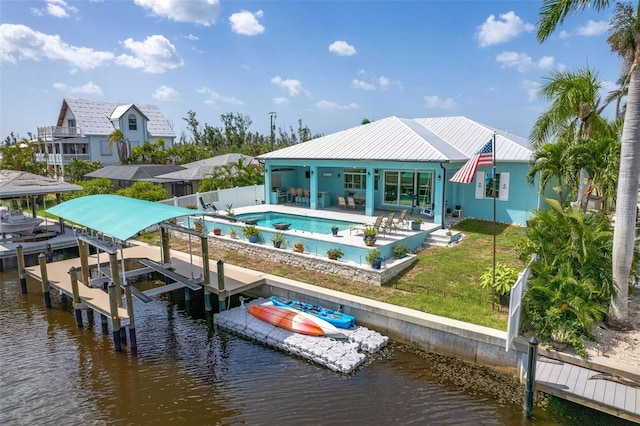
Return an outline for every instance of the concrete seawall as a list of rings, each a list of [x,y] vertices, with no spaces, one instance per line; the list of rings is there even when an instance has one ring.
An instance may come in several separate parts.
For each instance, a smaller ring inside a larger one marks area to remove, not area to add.
[[[517,373],[518,355],[516,350],[505,351],[507,332],[471,324],[364,298],[271,275],[266,275],[264,284],[253,290],[263,297],[274,295],[282,296],[336,309],[342,305],[344,312],[355,316],[358,323],[374,329],[388,336],[394,341],[410,344],[423,349],[506,371]]]

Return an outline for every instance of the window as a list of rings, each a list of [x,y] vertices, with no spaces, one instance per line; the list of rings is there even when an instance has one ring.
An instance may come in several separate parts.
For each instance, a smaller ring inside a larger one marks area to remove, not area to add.
[[[343,174],[344,178],[344,189],[355,190],[366,190],[366,170],[361,168],[357,168],[355,169],[345,169]]]
[[[494,194],[493,189],[494,182],[495,182],[497,190],[496,198],[502,201],[508,201],[509,193],[509,187],[510,173],[507,172],[497,173],[495,177],[488,177],[487,172],[476,172],[475,185],[476,190],[475,193],[475,199],[484,199],[493,198]]]
[[[136,114],[131,114],[128,116],[129,130],[137,130],[137,117],[134,115]]]
[[[103,156],[109,156],[113,155],[112,150],[107,141],[108,140],[100,140],[100,154]]]

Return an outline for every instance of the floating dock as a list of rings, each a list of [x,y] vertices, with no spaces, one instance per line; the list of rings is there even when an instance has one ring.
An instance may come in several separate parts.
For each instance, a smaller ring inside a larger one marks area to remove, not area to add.
[[[349,374],[365,362],[368,354],[376,353],[388,343],[388,337],[362,326],[356,326],[349,329],[339,329],[349,338],[345,340],[338,340],[333,338],[303,335],[286,330],[265,322],[249,314],[245,305],[218,313],[214,317],[214,321],[217,326],[236,333],[244,337],[258,341],[262,343],[309,360],[340,373]],[[248,304],[260,304],[268,301],[262,298],[253,301]]]

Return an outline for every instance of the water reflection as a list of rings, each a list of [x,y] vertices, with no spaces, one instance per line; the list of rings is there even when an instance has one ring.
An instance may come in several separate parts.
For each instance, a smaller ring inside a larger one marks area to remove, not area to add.
[[[139,357],[131,357],[126,346],[123,353],[114,353],[110,335],[103,335],[99,319],[90,324],[84,316],[85,328],[77,329],[72,313],[62,310],[58,294],[52,297],[54,308],[46,311],[37,282],[28,282],[29,295],[21,295],[17,276],[4,273],[0,278],[0,357],[2,364],[0,371],[0,424],[47,425],[64,418],[64,424],[276,424],[280,425],[321,424],[486,424],[507,425],[523,423],[520,405],[499,403],[487,395],[472,395],[453,383],[433,380],[438,371],[414,354],[397,351],[348,377],[233,335],[218,331],[211,333],[203,319],[186,315],[184,301],[180,295],[160,297],[147,304],[135,302]],[[527,424],[551,424],[546,417]],[[203,312],[202,305],[191,311]]]

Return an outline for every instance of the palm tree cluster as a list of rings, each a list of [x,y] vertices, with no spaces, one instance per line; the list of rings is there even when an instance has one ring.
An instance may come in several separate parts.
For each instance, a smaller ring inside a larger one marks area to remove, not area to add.
[[[263,167],[258,164],[252,163],[245,158],[240,158],[234,163],[215,166],[210,174],[203,180],[198,190],[205,192],[214,190],[255,185],[260,185],[264,183],[264,172]]]
[[[632,268],[636,252],[635,241],[636,216],[640,175],[640,70],[637,65],[640,53],[640,18],[637,7],[627,4],[617,3],[610,25],[608,42],[612,50],[622,58],[623,70],[620,80],[622,86],[603,101],[598,94],[602,85],[596,73],[587,68],[573,72],[554,72],[547,76],[539,92],[542,97],[550,102],[550,109],[536,121],[531,137],[536,147],[532,166],[540,175],[540,182],[546,184],[553,182],[563,201],[569,195],[575,196],[579,206],[583,206],[583,198],[594,191],[603,197],[617,211],[611,246],[611,278],[616,291],[611,292],[609,315],[614,322],[624,322],[628,316],[628,287],[631,276],[636,274]],[[538,42],[544,42],[569,15],[590,8],[599,12],[610,6],[609,0],[543,0],[537,31]],[[615,99],[616,116],[613,122],[608,122],[601,117],[602,110]],[[565,273],[566,269],[557,269],[557,274]],[[626,104],[621,107],[622,98],[626,96]],[[548,143],[559,144],[552,147]]]

